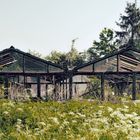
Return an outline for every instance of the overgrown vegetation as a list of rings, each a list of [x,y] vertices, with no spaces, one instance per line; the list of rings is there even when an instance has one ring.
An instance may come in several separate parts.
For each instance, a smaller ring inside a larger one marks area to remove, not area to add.
[[[120,103],[114,104],[107,102],[102,102],[96,101],[92,102],[86,100],[78,101],[71,101],[62,103],[58,102],[16,102],[4,100],[0,100],[0,109],[1,107],[0,114],[0,139],[5,140],[31,140],[29,139],[38,140],[50,140],[54,139],[59,140],[86,140],[90,139],[99,140],[116,140],[116,139],[120,140],[129,139],[127,140],[139,139],[140,135],[140,103],[131,102],[129,103]]]

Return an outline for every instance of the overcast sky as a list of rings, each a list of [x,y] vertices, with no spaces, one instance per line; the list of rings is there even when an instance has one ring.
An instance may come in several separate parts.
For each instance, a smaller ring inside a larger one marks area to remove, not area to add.
[[[66,52],[66,51],[70,50],[71,42],[74,39],[78,37],[74,46],[81,52],[87,49],[92,46],[93,40],[97,40],[100,32],[105,26],[112,29],[116,29],[115,21],[118,21],[121,13],[123,13],[126,6],[126,1],[133,2],[136,0],[74,0],[0,0],[0,50],[10,47],[12,45],[17,48],[24,51],[28,51],[30,49],[39,52],[44,55],[48,55],[52,50],[62,51]],[[137,6],[140,7],[140,0],[137,0]]]

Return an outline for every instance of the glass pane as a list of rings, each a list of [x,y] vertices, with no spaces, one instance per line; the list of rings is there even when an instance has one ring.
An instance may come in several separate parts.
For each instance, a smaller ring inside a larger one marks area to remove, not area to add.
[[[6,54],[1,57],[1,64],[0,65],[3,65],[3,67],[1,71],[8,72],[22,72],[23,70],[23,66],[22,68],[23,64],[23,55],[15,52],[11,53],[13,52]]]
[[[42,62],[27,56],[25,56],[25,72],[47,72],[47,64],[46,64]]]
[[[94,66],[94,71],[97,72],[104,72],[108,71],[113,72],[117,71],[117,56],[116,55],[111,57],[110,57],[95,63]]]
[[[140,53],[136,52],[132,50],[131,50],[124,52],[123,55],[128,56],[128,57],[136,59],[140,61]]]
[[[92,64],[88,66],[86,66],[78,70],[78,72],[93,72],[93,64]]]
[[[26,80],[27,78],[27,83],[37,83],[37,77],[33,77],[27,76]]]
[[[64,71],[60,68],[50,65],[49,66],[49,73],[54,72],[62,72]]]
[[[121,59],[120,64],[120,71],[140,71],[140,53],[130,50],[126,52],[124,52],[120,57],[120,61]]]

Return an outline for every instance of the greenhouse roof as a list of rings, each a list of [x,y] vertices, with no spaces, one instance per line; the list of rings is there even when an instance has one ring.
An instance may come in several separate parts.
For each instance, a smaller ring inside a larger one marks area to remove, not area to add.
[[[43,74],[47,73],[51,74],[51,73],[55,74],[56,73],[60,73],[64,72],[63,68],[61,66],[37,57],[32,55],[28,53],[26,53],[11,46],[11,47],[0,52],[0,73],[38,73]]]
[[[124,49],[123,49],[117,52],[115,52],[97,60],[94,60],[84,64],[78,67],[75,67],[74,69],[74,73],[79,74],[93,74],[104,73],[109,74],[126,73],[131,73],[133,72],[140,73],[140,50],[134,49],[136,48],[129,47]]]

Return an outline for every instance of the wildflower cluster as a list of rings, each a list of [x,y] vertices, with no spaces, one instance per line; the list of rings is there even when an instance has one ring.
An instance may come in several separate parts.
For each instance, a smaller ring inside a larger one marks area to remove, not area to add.
[[[140,140],[140,103],[134,103],[132,102],[123,104],[99,103],[95,101],[89,102],[85,100],[81,101],[69,101],[64,103],[56,102],[27,102],[25,103],[2,100],[0,102],[1,111],[0,109],[0,139],[32,139],[37,140],[39,139],[50,140],[54,139],[59,140],[78,140],[97,139],[115,140],[117,139],[122,140],[126,139],[131,140],[136,139]]]

